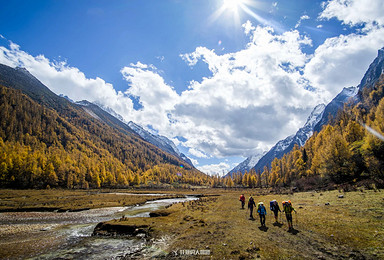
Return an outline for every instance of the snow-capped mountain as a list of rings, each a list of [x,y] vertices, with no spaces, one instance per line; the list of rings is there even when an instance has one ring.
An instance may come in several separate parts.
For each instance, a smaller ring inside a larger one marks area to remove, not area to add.
[[[330,103],[326,106],[322,117],[318,123],[315,126],[313,130],[319,132],[322,128],[324,125],[328,124],[330,118],[334,117],[336,116],[338,111],[344,107],[344,104],[350,101],[354,101],[357,96],[358,91],[359,91],[358,87],[351,87],[347,88],[344,88]]]
[[[129,123],[128,121],[128,126],[141,137],[148,142],[152,143],[153,144],[162,150],[181,158],[186,162],[193,167],[193,165],[189,158],[179,151],[175,144],[170,140],[167,137],[153,134],[146,130],[142,127],[131,121]]]
[[[313,130],[315,126],[321,119],[325,108],[325,104],[320,104],[314,108],[307,120],[304,126],[297,131],[295,135],[292,135],[276,143],[277,144],[268,151],[261,154],[252,155],[229,172],[228,174],[231,174],[235,172],[241,172],[250,171],[253,167],[256,171],[260,170],[262,171],[265,165],[269,165],[275,157],[281,158],[284,154],[292,150],[295,144],[301,146],[305,144],[306,140],[313,134]]]
[[[270,165],[274,158],[280,158],[286,153],[292,150],[296,144],[300,146],[304,145],[307,140],[311,137],[314,131],[314,127],[316,126],[323,116],[325,109],[325,104],[320,104],[314,108],[307,120],[304,126],[297,131],[295,135],[292,135],[283,140],[281,140],[273,147],[255,164],[254,168],[257,172],[258,170],[263,171],[264,166]]]
[[[83,100],[83,101],[74,102],[91,116],[96,119],[102,121],[107,124],[115,128],[128,134],[134,134],[139,136],[146,141],[156,146],[162,150],[171,154],[181,159],[191,166],[194,167],[192,163],[189,158],[179,151],[175,144],[170,140],[167,137],[153,134],[131,121],[126,123],[122,117],[112,109],[108,108]]]
[[[269,166],[272,161],[275,157],[280,158],[286,153],[292,150],[295,144],[297,144],[302,147],[312,134],[321,130],[323,126],[329,123],[329,119],[336,116],[339,109],[343,108],[346,103],[350,101],[357,102],[359,99],[359,92],[361,92],[363,88],[372,88],[379,79],[382,74],[384,74],[384,48],[378,50],[378,55],[370,65],[359,85],[355,87],[344,88],[327,106],[319,105],[313,110],[306,123],[294,136],[290,136],[285,139],[280,141],[273,147],[262,157],[258,161],[254,167],[256,171],[259,170],[263,170],[264,166]],[[247,165],[250,161],[251,156],[233,169],[243,169],[243,165]],[[256,156],[253,158],[257,158],[257,154]]]
[[[265,151],[264,153],[253,155],[249,157],[245,160],[239,164],[228,173],[227,175],[231,175],[231,177],[233,173],[242,172],[240,173],[245,173],[245,171],[249,172],[257,163],[265,154],[266,152]]]
[[[112,109],[101,104],[101,103],[96,102],[94,103],[106,112],[110,114],[121,121],[122,122],[127,124],[127,123],[121,115],[117,113]]]
[[[378,55],[375,59],[370,65],[368,69],[360,83],[358,87],[360,91],[361,90],[366,87],[370,88],[374,87],[373,86],[378,80],[383,73],[384,75],[384,47],[379,50],[378,51]]]

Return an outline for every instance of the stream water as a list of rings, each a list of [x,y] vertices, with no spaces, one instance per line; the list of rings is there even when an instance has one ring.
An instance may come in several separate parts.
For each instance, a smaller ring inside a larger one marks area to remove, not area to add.
[[[37,255],[36,252],[24,254],[19,252],[18,258],[42,259],[118,259],[130,253],[140,250],[144,245],[144,240],[119,237],[102,237],[92,236],[92,233],[97,223],[123,217],[149,217],[149,213],[155,210],[161,209],[171,204],[191,200],[198,199],[195,197],[185,197],[187,198],[165,199],[161,199],[148,202],[142,205],[126,207],[113,207],[87,210],[79,212],[67,212],[63,213],[49,212],[26,212],[0,213],[0,227],[11,230],[20,229],[21,231],[19,237],[12,242],[16,243],[25,243],[30,246],[41,249]],[[7,243],[11,245],[12,241],[9,240],[2,245]]]

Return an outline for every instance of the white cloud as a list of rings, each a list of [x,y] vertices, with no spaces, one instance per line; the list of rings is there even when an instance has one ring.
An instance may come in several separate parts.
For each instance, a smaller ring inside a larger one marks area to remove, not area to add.
[[[208,156],[206,154],[199,150],[194,148],[190,148],[189,151],[190,154],[196,157],[201,158],[208,158]]]
[[[198,164],[199,166],[199,161],[195,159],[191,158],[189,158],[192,163],[196,168],[197,166]]]
[[[300,23],[304,20],[307,20],[311,18],[307,15],[302,15],[304,16],[301,16],[299,20],[295,26],[295,28],[297,28],[302,24]]]
[[[342,87],[356,86],[358,85],[369,65],[377,55],[377,50],[384,46],[384,28],[376,28],[362,35],[358,34],[342,35],[332,38],[327,39],[324,43],[317,48],[313,56],[305,68],[305,75],[310,81],[312,86],[324,92],[324,96],[328,101],[341,91]]]
[[[133,113],[133,121],[142,125],[151,125],[159,130],[164,130],[168,128],[169,122],[169,113],[173,110],[175,105],[178,101],[179,97],[173,88],[165,83],[163,78],[155,71],[156,69],[153,65],[147,66],[138,62],[137,64],[133,64],[129,67],[124,67],[121,71],[125,79],[129,83],[129,87],[126,91],[125,94],[129,96],[137,97],[142,107],[139,111],[135,110]]]
[[[230,165],[224,162],[222,162],[218,164],[213,164],[201,166],[196,167],[201,171],[210,175],[218,175],[222,176],[227,173],[230,169]]]
[[[64,94],[77,101],[85,99],[91,101],[96,101],[112,108],[122,114],[128,117],[132,116],[133,108],[132,100],[126,95],[121,92],[116,92],[112,85],[99,78],[91,79],[87,78],[78,68],[70,67],[64,62],[53,62],[41,55],[35,57],[21,50],[17,44],[10,42],[10,50],[4,47],[0,47],[0,63],[2,63],[13,67],[22,66],[26,68],[44,84],[57,94]]]
[[[361,24],[363,28],[354,33],[326,39],[324,43],[317,48],[313,56],[305,68],[305,75],[310,81],[312,86],[324,92],[324,95],[328,100],[336,95],[342,87],[354,86],[358,85],[369,65],[377,55],[377,50],[384,46],[384,6],[381,0],[330,0],[323,3],[324,10],[320,13],[319,18],[325,20],[335,18],[350,26]]]
[[[365,23],[371,23],[375,22],[381,25],[384,25],[384,5],[382,0],[328,0],[324,5],[324,9],[318,18],[325,19],[330,19],[335,17],[344,23],[347,24],[353,25]]]
[[[0,46],[0,62],[14,67],[22,65],[56,93],[62,93],[75,100],[85,99],[98,102],[113,109],[127,120],[131,120],[144,126],[150,125],[162,135],[173,138],[181,135],[184,139],[176,143],[188,147],[190,154],[199,158],[235,156],[247,156],[268,149],[278,141],[295,132],[302,126],[313,107],[321,102],[330,100],[345,87],[358,84],[368,66],[384,43],[384,29],[376,24],[382,24],[381,16],[370,9],[362,10],[361,16],[357,18],[358,1],[331,0],[324,5],[325,11],[319,16],[323,19],[338,18],[346,24],[367,23],[377,22],[358,33],[329,38],[310,56],[303,52],[303,46],[311,46],[311,39],[295,30],[277,34],[272,28],[255,26],[249,21],[243,25],[244,32],[249,36],[249,43],[240,51],[219,55],[215,51],[202,46],[197,47],[194,52],[179,55],[190,66],[194,66],[199,62],[207,63],[212,76],[191,81],[187,89],[179,95],[171,86],[167,84],[154,66],[137,62],[121,69],[121,73],[128,84],[126,92],[116,92],[112,85],[99,78],[89,79],[79,69],[60,63],[50,61],[42,55],[34,57],[22,51],[17,44],[11,43],[9,49]],[[201,171],[212,174],[226,172],[233,167],[225,163],[200,166]],[[133,108],[132,97],[136,98],[142,106],[138,111]],[[334,11],[335,6],[344,10]],[[299,21],[310,18],[302,16]],[[345,10],[351,11],[348,16]]]
[[[301,126],[307,115],[319,99],[316,93],[308,91],[304,80],[300,73],[308,58],[301,50],[301,46],[312,44],[309,39],[300,35],[297,31],[292,31],[279,35],[274,33],[273,29],[266,27],[255,27],[248,21],[243,27],[250,36],[251,40],[247,47],[242,51],[220,55],[204,47],[199,47],[192,53],[182,55],[183,59],[192,66],[201,61],[207,64],[212,73],[212,77],[205,78],[200,82],[193,82],[189,88],[181,94],[181,101],[175,106],[174,117],[179,119],[177,127],[187,139],[186,146],[195,148],[215,156],[229,156],[238,155],[247,156],[259,149],[264,150],[270,147],[277,140],[293,133]]]

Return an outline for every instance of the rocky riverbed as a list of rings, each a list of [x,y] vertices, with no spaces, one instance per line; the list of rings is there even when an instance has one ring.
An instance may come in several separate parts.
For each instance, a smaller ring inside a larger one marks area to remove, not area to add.
[[[109,236],[105,237],[92,236],[94,229],[98,223],[113,219],[136,217],[149,217],[150,212],[163,208],[170,204],[182,201],[189,200],[195,198],[183,198],[181,199],[162,199],[148,202],[140,205],[125,207],[114,207],[86,210],[78,212],[10,212],[0,213],[0,255],[5,258],[24,258],[35,257],[39,259],[72,258],[88,258],[97,259],[120,258],[142,250],[142,247],[147,246],[147,240],[139,236],[134,238]]]

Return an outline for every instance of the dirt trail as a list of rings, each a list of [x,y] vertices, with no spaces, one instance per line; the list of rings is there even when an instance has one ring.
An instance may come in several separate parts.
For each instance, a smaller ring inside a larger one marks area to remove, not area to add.
[[[257,195],[257,191],[253,192],[256,203],[262,201],[267,205],[272,198],[279,201],[291,199],[298,215],[293,214],[294,232],[288,232],[288,227],[284,216],[278,220],[284,220],[279,224],[273,224],[274,220],[268,205],[267,212],[266,228],[261,228],[258,215],[254,213],[255,220],[249,220],[249,212],[240,208],[238,197],[242,192],[230,192],[226,191],[220,193],[220,197],[206,198],[201,201],[190,202],[184,205],[174,205],[169,210],[172,214],[164,217],[152,218],[145,223],[153,227],[154,236],[167,234],[173,236],[173,241],[169,244],[167,258],[174,259],[174,252],[184,253],[188,250],[193,253],[209,251],[209,256],[199,255],[192,256],[202,259],[253,259],[257,258],[268,259],[384,259],[384,250],[381,242],[384,237],[384,229],[380,218],[384,213],[380,203],[382,198],[379,194],[367,193],[364,197],[356,193],[347,194],[348,199],[340,200],[336,191],[324,193],[324,195],[307,193],[291,195]],[[375,199],[379,203],[373,214],[364,214],[367,208],[371,208]],[[359,214],[348,214],[351,212],[355,212],[360,208]],[[245,193],[248,200],[250,191]],[[330,201],[328,205],[323,201]]]

